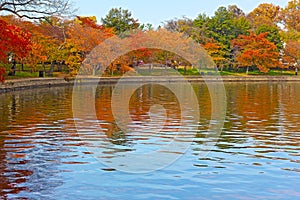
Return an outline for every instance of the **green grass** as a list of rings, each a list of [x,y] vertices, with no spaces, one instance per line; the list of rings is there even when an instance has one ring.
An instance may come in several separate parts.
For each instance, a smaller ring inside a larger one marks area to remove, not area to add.
[[[29,66],[28,65],[24,65],[23,68],[24,71],[22,71],[22,65],[17,63],[16,68],[15,76],[8,76],[9,71],[11,71],[12,64],[7,64],[3,65],[3,63],[0,67],[4,67],[5,68],[7,73],[5,79],[8,80],[26,78],[38,78],[39,76],[39,71],[44,71],[44,69],[43,65],[37,65],[35,69],[35,72],[32,72],[33,69]],[[67,75],[68,73],[69,72],[63,70],[66,70],[66,67],[62,67],[63,72],[54,72],[52,77],[63,77]],[[50,65],[45,65],[45,67],[46,71],[49,71],[50,69]],[[55,66],[55,71],[57,68],[57,66]],[[44,77],[48,77],[46,72],[46,76]]]
[[[283,75],[287,76],[291,76],[295,75],[295,72],[292,70],[270,70],[268,74],[268,75],[273,76]]]
[[[183,67],[178,69],[179,74],[186,76],[198,76],[203,74],[205,75],[209,75],[234,76],[246,76],[246,72],[244,71],[239,72],[233,71],[229,71],[225,70],[217,72],[213,69],[200,69],[188,67],[185,72]],[[178,73],[172,69],[168,68],[166,70],[164,69],[152,69],[151,72],[147,69],[139,69],[137,75],[142,76],[155,76],[174,75],[178,75]],[[291,76],[295,75],[294,71],[286,70],[271,70],[267,73],[263,73],[258,70],[252,70],[254,71],[249,71],[248,74],[250,76],[260,76],[258,75],[265,76],[283,76],[281,75],[287,76]],[[118,76],[122,76],[122,73],[113,72],[115,73],[112,75],[108,73],[105,74],[105,76],[110,77]]]
[[[200,70],[196,68],[187,68],[185,72],[184,68],[179,68],[178,70],[180,74],[187,76],[191,76],[204,75],[202,74],[207,75],[219,75],[220,73],[221,72],[217,72],[213,69],[200,69]]]
[[[225,70],[221,72],[217,72],[213,69],[202,69],[198,70],[197,68],[187,67],[185,71],[183,67],[179,67],[178,71],[180,75],[189,76],[198,76],[203,74],[207,76],[208,75],[234,76],[246,76],[245,69],[241,69],[238,72],[233,69],[231,70]],[[16,68],[16,72],[15,76],[6,76],[6,80],[14,79],[27,78],[38,78],[39,76],[38,70],[43,70],[43,65],[38,65],[35,72],[31,72],[31,67],[24,65],[23,67],[25,71],[21,71],[22,67],[19,63]],[[169,68],[165,69],[160,69],[156,68],[151,70],[151,72],[146,68],[141,68],[136,75],[141,76],[158,76],[179,75],[174,69]],[[257,75],[280,76],[294,76],[295,72],[292,70],[280,70],[272,69],[267,73],[263,73],[256,69],[257,70],[249,71],[248,75],[257,76]],[[108,72],[103,74],[103,76],[112,77],[118,77],[124,75],[120,72],[116,71],[112,74]],[[66,71],[64,72],[54,72],[52,77],[64,77],[68,75]],[[7,71],[7,75],[10,70],[11,65],[8,64],[4,66]],[[50,68],[50,65],[47,65],[46,68],[47,72]]]
[[[267,76],[291,76],[295,75],[293,71],[281,71],[275,70],[271,70],[267,73],[263,73],[258,71],[250,71],[248,74],[248,75],[253,76],[260,76],[258,75]],[[246,73],[244,72],[234,72],[224,71],[219,73],[223,76],[246,76]]]
[[[38,72],[32,72],[34,73],[26,72],[18,72],[18,70],[15,74],[15,76],[8,76],[7,74],[6,79],[8,80],[13,79],[28,78],[37,78],[38,76]]]
[[[15,76],[8,76],[8,74],[7,72],[6,79],[7,80],[17,79],[26,78],[39,78],[39,72],[32,72],[34,73],[28,72],[21,72],[17,71],[15,74]],[[54,72],[52,77],[63,77],[67,75],[67,74],[59,72]],[[48,77],[47,75],[44,77]]]
[[[179,68],[178,71],[180,74],[188,76],[196,75],[200,75],[199,71],[197,70],[199,69],[193,68],[187,68],[185,72],[184,68]]]
[[[166,69],[151,69],[153,70],[145,69],[139,69],[137,75],[144,76],[162,76],[167,75],[165,76],[170,75],[178,75],[178,72],[175,70],[168,68]]]

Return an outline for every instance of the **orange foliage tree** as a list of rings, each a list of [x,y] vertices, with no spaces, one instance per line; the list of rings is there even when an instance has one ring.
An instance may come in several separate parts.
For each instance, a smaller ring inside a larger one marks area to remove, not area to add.
[[[63,54],[59,47],[64,43],[64,31],[65,21],[61,20],[56,17],[50,17],[46,20],[48,21],[42,20],[38,22],[33,22],[22,20],[11,15],[6,16],[1,16],[6,22],[22,28],[31,34],[31,47],[30,51],[25,55],[27,56],[20,61],[30,67],[32,71],[36,71],[38,64],[42,64],[47,61],[50,62],[59,60],[63,60]]]
[[[214,42],[207,42],[207,43],[203,45],[203,47],[212,58],[215,63],[222,68],[220,69],[223,70],[225,59],[225,57],[224,57],[226,53],[223,49],[225,48]]]
[[[121,64],[127,61],[132,61],[137,55],[141,53],[145,56],[153,56],[149,61],[152,62],[158,61],[161,53],[169,53],[174,55],[174,57],[183,58],[182,60],[190,62],[195,67],[199,68],[203,67],[208,68],[214,68],[215,65],[212,59],[203,48],[195,43],[192,39],[187,37],[182,33],[170,32],[163,29],[155,31],[136,31],[124,37],[115,36],[109,39],[93,50],[85,60],[83,63],[82,74],[85,75],[90,75],[88,69],[95,64],[101,64],[106,69],[110,69],[115,64],[116,60],[119,60]],[[121,56],[124,60],[119,59]]]
[[[281,11],[281,18],[284,24],[286,29],[300,31],[300,1],[298,0],[293,0],[289,1],[287,6]]]
[[[286,43],[284,51],[285,57],[289,57],[288,61],[289,60],[294,64],[300,61],[300,42],[295,40],[291,40]],[[300,64],[299,62],[298,64]]]
[[[236,58],[240,67],[246,67],[246,73],[247,75],[250,67],[256,67],[262,72],[266,73],[272,67],[282,66],[279,60],[279,53],[275,44],[266,39],[267,33],[262,33],[257,35],[250,31],[250,35],[241,35],[236,39],[232,40],[232,46],[238,47],[239,51]]]
[[[6,22],[5,21],[0,19],[0,62],[5,63],[7,62],[7,59],[9,54],[13,55],[17,58],[21,58],[25,57],[28,52],[30,51],[31,47],[31,41],[30,43],[31,34],[14,25],[11,25]],[[0,71],[0,82],[4,82],[5,69],[3,67]]]
[[[261,26],[262,25],[266,25],[272,27],[272,26],[276,26],[279,21],[280,21],[279,17],[280,13],[280,7],[269,3],[262,3],[260,5],[247,15],[247,19],[249,20],[252,27],[255,30]]]
[[[102,42],[109,37],[113,36],[113,29],[108,28],[104,28],[103,26],[96,24],[96,19],[93,17],[78,17],[72,21],[68,27],[67,34],[66,43],[63,45],[67,52],[66,59],[66,64],[68,64],[73,73],[76,74],[80,66],[86,55]]]

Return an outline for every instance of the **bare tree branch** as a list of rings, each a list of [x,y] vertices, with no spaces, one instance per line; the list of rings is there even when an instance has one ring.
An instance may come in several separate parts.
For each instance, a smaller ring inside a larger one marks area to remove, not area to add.
[[[57,16],[69,16],[73,14],[76,10],[72,8],[72,5],[69,0],[0,0],[0,14],[1,14],[6,12],[11,13],[21,18],[36,19],[43,19],[54,15]]]

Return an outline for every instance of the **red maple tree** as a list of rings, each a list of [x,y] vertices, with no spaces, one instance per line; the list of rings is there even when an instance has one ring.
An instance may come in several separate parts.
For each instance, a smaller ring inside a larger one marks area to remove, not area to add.
[[[277,48],[275,44],[269,41],[266,37],[269,33],[262,33],[257,35],[252,32],[248,35],[241,35],[236,39],[232,40],[232,45],[239,48],[239,52],[236,58],[240,67],[247,67],[246,73],[248,73],[249,67],[256,67],[262,72],[267,72],[272,67],[282,66],[279,60],[279,53]]]
[[[5,20],[0,20],[0,62],[3,63],[7,63],[9,53],[13,54],[16,58],[21,58],[25,57],[28,52],[30,51],[31,47],[31,41],[30,43],[31,34],[14,25],[11,25],[4,21]],[[4,68],[0,68],[0,82],[4,83],[5,79],[5,70]]]

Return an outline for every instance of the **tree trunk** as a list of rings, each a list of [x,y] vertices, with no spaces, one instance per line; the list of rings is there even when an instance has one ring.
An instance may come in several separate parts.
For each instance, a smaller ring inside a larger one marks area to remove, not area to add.
[[[246,71],[246,75],[248,75],[249,70],[249,66],[247,66]]]
[[[50,68],[50,72],[53,73],[54,69],[55,61],[52,61],[51,64]]]
[[[58,72],[62,72],[62,63],[60,62],[58,62]]]

